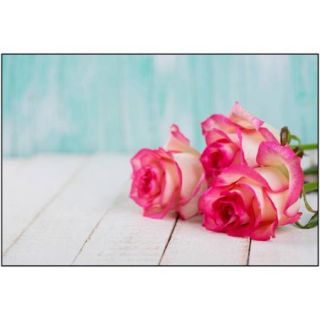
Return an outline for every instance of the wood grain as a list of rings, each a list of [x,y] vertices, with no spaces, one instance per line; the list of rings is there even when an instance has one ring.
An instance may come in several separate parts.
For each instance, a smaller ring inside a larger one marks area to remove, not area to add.
[[[318,251],[317,228],[309,229],[300,229],[292,225],[278,228],[276,232],[276,237],[270,241],[263,242],[257,241],[252,241],[251,246],[249,264],[252,265],[317,265],[318,257]],[[317,193],[307,195],[311,205],[316,209],[317,201]],[[306,211],[304,204],[302,207],[303,216],[301,220],[304,224],[312,215]]]
[[[147,218],[143,217],[141,208],[136,205],[128,198],[129,188],[128,184],[111,209],[106,214],[97,229],[88,241],[80,254],[74,263],[77,264],[103,265],[157,265],[160,261],[163,252],[166,246],[176,221],[176,215],[172,214],[161,220]]]
[[[15,244],[4,256],[4,265],[59,265],[70,264],[97,223],[111,204],[118,193],[122,185],[129,175],[129,168],[128,157],[124,156],[106,156],[97,156],[90,161],[77,176],[75,176],[69,184],[54,201],[47,206],[32,225],[26,230]]]
[[[199,216],[187,221],[178,220],[173,213],[161,221],[143,217],[141,209],[128,198],[130,169],[128,156],[104,154],[91,157],[65,156],[43,156],[19,160],[5,160],[3,176],[4,194],[3,227],[6,249],[3,259],[4,265],[179,265],[264,265],[317,265],[317,229],[302,230],[290,225],[276,230],[276,238],[268,242],[251,241],[247,239],[230,237],[224,234],[211,232],[203,228]],[[317,193],[307,196],[313,207],[317,205]],[[303,206],[302,224],[311,216]],[[311,157],[302,165],[315,164]]]
[[[187,221],[183,221],[179,220],[171,238],[171,240],[163,257],[161,263],[163,265],[243,265],[247,264],[249,245],[249,239],[231,237],[224,234],[207,231],[201,224],[202,216],[197,216]]]
[[[39,156],[37,157],[27,158],[23,160],[16,160],[4,161],[3,174],[3,248],[5,252],[8,249],[43,208],[56,196],[59,191],[68,180],[79,168],[83,163],[84,159],[82,157],[74,156],[65,157],[61,156]]]

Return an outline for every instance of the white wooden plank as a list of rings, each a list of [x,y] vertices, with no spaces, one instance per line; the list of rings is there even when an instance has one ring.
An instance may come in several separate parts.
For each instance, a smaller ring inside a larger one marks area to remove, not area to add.
[[[143,217],[141,209],[128,198],[129,191],[129,184],[124,189],[111,209],[106,214],[89,241],[86,244],[73,264],[106,265],[155,265],[159,264],[162,254],[166,246],[176,221],[176,214],[170,214],[165,218],[160,220]]]
[[[201,225],[201,217],[199,216],[187,221],[178,221],[177,225],[174,231],[170,242],[162,259],[161,264],[178,265],[190,264],[197,265],[245,265],[248,261],[249,240],[230,237],[224,234],[211,232],[204,229]],[[293,246],[290,246],[290,250],[296,253],[290,258],[299,264],[299,257],[295,257],[298,251],[295,247],[299,246],[305,248],[306,244],[310,247],[308,254],[308,260],[303,257],[304,262],[312,261],[316,261],[316,229],[310,230],[300,230],[290,225],[290,230],[293,229],[297,238]],[[304,169],[312,165],[316,165],[316,152],[308,151],[309,156],[304,158],[303,165]],[[255,246],[266,244],[273,248],[274,240],[267,242],[262,242],[252,241],[253,245],[253,251],[255,251]],[[283,228],[278,231],[282,235],[286,228]],[[275,262],[271,262],[271,264],[280,263],[278,257]],[[308,216],[301,221],[310,217],[310,213]],[[294,241],[294,235],[290,240]]]
[[[79,168],[85,160],[81,157],[50,156],[44,155],[20,160],[4,160],[3,167],[3,243],[4,253],[8,249],[48,202],[58,193],[61,188]]]
[[[3,164],[3,180],[6,181],[13,179],[15,175],[19,169],[20,168],[27,164],[29,162],[24,158],[7,158],[9,159],[4,159]]]
[[[189,220],[185,221],[179,220],[173,234],[170,242],[166,250],[161,262],[162,265],[244,265],[247,263],[249,244],[249,239],[232,237],[222,233],[211,232],[205,229],[202,225],[202,216],[197,216]]]
[[[249,261],[249,265],[317,265],[318,243],[317,236],[318,228],[308,229],[300,229],[291,225],[278,228],[276,231],[276,238],[266,242],[252,241],[251,245]],[[315,209],[317,204],[317,193],[308,195],[309,202]],[[311,216],[311,214],[307,212],[304,205],[302,209],[303,215],[301,222],[306,222]]]
[[[49,205],[11,248],[4,257],[4,265],[59,265],[70,264],[97,223],[101,218],[116,196],[124,182],[129,176],[129,161],[127,156],[121,156],[101,155],[93,158],[85,166],[70,182],[53,202]]]

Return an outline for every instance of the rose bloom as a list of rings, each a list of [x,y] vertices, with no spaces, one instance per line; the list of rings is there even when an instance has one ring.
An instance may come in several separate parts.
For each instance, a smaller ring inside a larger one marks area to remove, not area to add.
[[[276,227],[296,222],[301,215],[299,211],[300,203],[299,197],[303,187],[303,172],[301,168],[301,159],[293,152],[289,146],[283,146],[273,142],[262,142],[259,147],[256,160],[259,167],[253,168],[242,165],[233,165],[223,171],[214,181],[212,185],[202,196],[200,200],[200,209],[203,214],[203,225],[209,230],[226,233],[232,236],[247,237],[257,240],[267,240],[275,236]]]
[[[205,138],[207,146],[201,155],[201,159],[208,181],[212,181],[223,169],[235,164],[242,164],[251,167],[257,166],[256,158],[258,149],[261,142],[268,141],[275,142],[279,142],[279,133],[259,119],[253,116],[243,109],[237,101],[232,109],[229,118],[223,115],[217,114],[212,115],[201,124],[203,134]]]
[[[186,219],[198,213],[198,202],[200,195],[206,187],[203,168],[199,159],[200,153],[190,146],[190,142],[180,131],[177,125],[172,125],[169,141],[163,148],[155,149],[141,149],[131,160],[132,170],[133,168],[130,196],[139,206],[143,207],[145,216],[156,218],[162,218],[168,213],[172,211],[177,211],[182,219]]]

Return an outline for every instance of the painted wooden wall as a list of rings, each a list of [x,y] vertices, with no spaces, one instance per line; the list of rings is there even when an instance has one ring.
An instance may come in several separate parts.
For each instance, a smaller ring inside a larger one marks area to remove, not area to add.
[[[42,152],[88,153],[102,151],[133,152],[142,147],[157,147],[165,141],[170,123],[177,123],[199,149],[203,144],[199,123],[212,113],[227,113],[236,99],[251,112],[277,127],[286,125],[303,138],[304,142],[315,142],[317,137],[317,56],[298,55],[294,56],[245,56],[241,55],[187,56],[135,56],[123,55],[95,56],[5,55],[3,59],[3,145],[5,156],[24,156]]]

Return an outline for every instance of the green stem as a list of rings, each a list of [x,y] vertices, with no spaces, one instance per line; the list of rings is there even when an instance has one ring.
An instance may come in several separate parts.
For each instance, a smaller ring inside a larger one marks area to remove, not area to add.
[[[301,142],[301,141],[299,137],[290,133],[289,136],[289,142],[292,140],[296,140],[299,144],[300,146]]]
[[[313,192],[318,190],[318,183],[316,182],[308,182],[304,184],[303,189],[303,193],[308,193]]]
[[[316,213],[317,213],[317,210],[314,210],[311,206],[307,200],[306,195],[305,191],[304,193],[303,191],[303,198],[306,208],[309,212]]]
[[[318,211],[313,209],[308,202],[306,196],[307,193],[310,192],[314,191],[318,189],[317,183],[305,183],[304,186],[302,193],[303,198],[305,205],[305,206],[308,211],[313,213],[313,215],[305,225],[300,224],[302,223],[297,222],[294,224],[298,227],[304,229],[310,229],[315,227],[318,226],[318,215],[319,217]]]
[[[316,144],[299,144],[301,145],[297,145],[291,146],[292,148],[297,147],[301,148],[303,150],[313,150],[318,148],[318,145]]]
[[[315,167],[311,167],[309,168],[304,170],[304,175],[313,175],[318,173],[318,168],[314,166]]]
[[[305,225],[303,225],[298,222],[295,223],[296,226],[302,229],[310,229],[316,227],[318,224],[318,213],[315,213]]]

